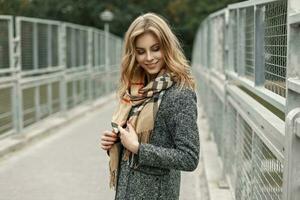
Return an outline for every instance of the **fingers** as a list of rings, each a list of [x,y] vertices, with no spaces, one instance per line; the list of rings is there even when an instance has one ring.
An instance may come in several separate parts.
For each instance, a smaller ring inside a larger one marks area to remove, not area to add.
[[[112,141],[107,141],[103,140],[102,139],[101,144],[105,146],[114,144],[116,142]]]
[[[117,137],[117,134],[111,131],[105,131],[103,132],[104,136],[113,137]]]
[[[101,137],[101,141],[110,141],[115,142],[118,138],[119,137],[111,136],[105,136],[105,135]]]
[[[101,140],[101,148],[105,150],[109,150],[115,142],[113,141],[109,141]]]
[[[126,128],[125,129],[119,125],[118,128],[121,134],[120,135],[121,140],[122,138],[122,134],[133,133],[135,133],[135,129],[134,128],[130,122],[128,122]]]
[[[102,135],[101,140],[108,141],[116,141],[118,138],[117,134],[111,131],[104,131],[103,133],[103,137]]]
[[[132,123],[127,123],[127,127],[129,128],[129,131],[135,131],[132,125],[130,124]]]
[[[121,128],[123,127],[119,125],[118,128],[121,134],[126,134],[128,132],[123,128]]]
[[[100,144],[102,149],[105,150],[109,150],[112,146],[118,139],[118,138],[117,134],[111,131],[104,131],[102,137],[101,135],[101,140]]]
[[[120,124],[120,126],[122,126],[123,127],[126,123],[126,121],[122,121]]]
[[[111,149],[112,145],[104,146],[101,145],[101,147],[103,150],[107,150]]]

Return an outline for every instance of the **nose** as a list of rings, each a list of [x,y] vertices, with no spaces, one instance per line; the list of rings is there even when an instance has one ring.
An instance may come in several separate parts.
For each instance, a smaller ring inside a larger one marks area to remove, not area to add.
[[[146,60],[148,61],[152,61],[153,60],[153,56],[151,52],[149,50],[146,55]]]

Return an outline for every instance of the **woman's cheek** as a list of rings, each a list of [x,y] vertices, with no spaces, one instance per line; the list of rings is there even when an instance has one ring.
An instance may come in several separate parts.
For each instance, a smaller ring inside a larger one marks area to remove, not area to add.
[[[155,59],[162,59],[162,53],[160,52],[155,53],[153,56]]]
[[[143,61],[143,56],[138,56],[140,55],[136,56],[136,59],[139,64]]]

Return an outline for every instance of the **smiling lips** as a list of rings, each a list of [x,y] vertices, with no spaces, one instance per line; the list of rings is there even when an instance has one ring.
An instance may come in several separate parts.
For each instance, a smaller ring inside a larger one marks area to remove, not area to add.
[[[150,67],[154,67],[158,62],[158,60],[156,63],[146,64],[145,65]]]

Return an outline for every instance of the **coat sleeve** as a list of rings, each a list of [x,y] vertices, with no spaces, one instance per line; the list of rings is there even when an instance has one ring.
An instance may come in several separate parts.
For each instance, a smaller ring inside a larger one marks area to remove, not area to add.
[[[156,146],[152,144],[140,144],[139,149],[137,154],[139,164],[162,168],[174,169],[186,171],[191,171],[195,170],[198,164],[199,160],[199,156],[200,146],[198,129],[197,122],[197,102],[195,93],[189,90],[184,90],[186,91],[181,92],[172,99],[167,112],[169,117],[166,121],[167,130],[171,132],[174,143],[174,148],[167,148]]]

